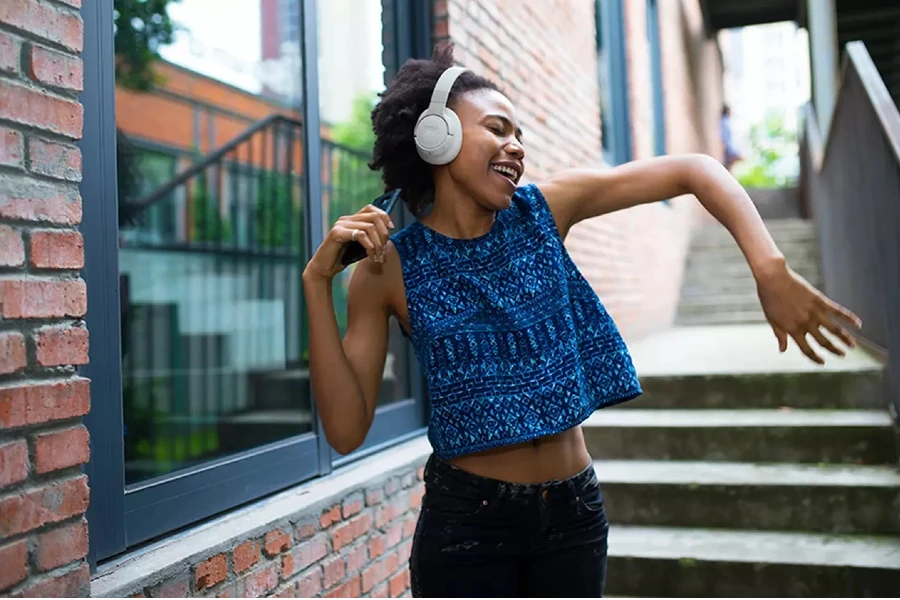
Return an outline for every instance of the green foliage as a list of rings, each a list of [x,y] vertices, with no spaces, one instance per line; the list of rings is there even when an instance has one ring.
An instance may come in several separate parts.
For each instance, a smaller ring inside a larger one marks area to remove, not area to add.
[[[777,188],[790,186],[796,176],[786,172],[785,164],[786,160],[796,157],[798,152],[796,132],[786,129],[780,115],[770,115],[762,122],[752,126],[749,134],[751,151],[746,158],[735,166],[735,176],[745,188]]]
[[[231,227],[228,219],[221,215],[217,197],[208,191],[207,174],[204,170],[199,176],[195,182],[192,195],[192,216],[191,239],[195,241],[212,242],[226,242],[231,240]]]
[[[289,174],[264,171],[258,177],[254,242],[262,247],[276,249],[297,249],[301,247],[302,237],[301,225],[302,221],[301,208],[297,202],[293,202],[292,198],[299,198],[299,191],[293,194]],[[300,184],[295,182],[294,187]]]
[[[377,98],[376,93],[362,93],[354,100],[351,110],[351,115],[349,120],[335,125],[332,130],[332,139],[336,143],[368,153],[372,153],[375,137],[371,120],[371,113]]]
[[[181,0],[114,0],[114,45],[116,56],[116,65],[115,70],[117,85],[133,90],[146,91],[160,82],[153,68],[153,63],[160,58],[159,48],[173,42],[177,26],[168,15],[167,9],[169,4]]]

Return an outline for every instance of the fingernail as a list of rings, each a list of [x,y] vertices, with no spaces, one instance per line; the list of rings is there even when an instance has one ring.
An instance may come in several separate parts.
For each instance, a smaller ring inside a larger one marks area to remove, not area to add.
[[[389,221],[389,227],[391,228],[395,228],[395,226],[393,222],[391,221]]]

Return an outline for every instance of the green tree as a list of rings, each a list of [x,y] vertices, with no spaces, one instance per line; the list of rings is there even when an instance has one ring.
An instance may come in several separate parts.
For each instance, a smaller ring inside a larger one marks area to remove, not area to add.
[[[134,90],[147,91],[160,81],[153,68],[154,62],[160,58],[159,49],[163,46],[172,43],[178,26],[173,22],[168,13],[168,5],[181,0],[114,0],[114,45],[116,57],[115,70],[117,85]]]
[[[786,128],[780,115],[770,113],[763,122],[752,125],[749,134],[751,150],[744,162],[738,163],[735,169],[736,178],[746,188],[776,188],[790,186],[796,175],[789,174],[785,166],[787,160],[796,157],[798,152],[796,132]]]

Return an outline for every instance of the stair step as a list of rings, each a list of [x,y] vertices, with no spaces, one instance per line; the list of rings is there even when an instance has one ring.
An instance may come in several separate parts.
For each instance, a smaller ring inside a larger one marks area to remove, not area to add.
[[[597,460],[594,465],[603,490],[608,515],[613,524],[691,527],[745,527],[749,529],[792,530],[831,533],[900,534],[900,473],[892,467],[841,465],[763,464],[725,462]]]
[[[783,410],[761,409],[755,410],[691,409],[677,410],[655,409],[611,409],[597,410],[584,424],[584,435],[590,455],[599,459],[653,459],[769,462],[883,464],[892,463],[897,458],[891,419],[885,410]]]
[[[675,319],[675,325],[689,327],[722,324],[722,325],[735,324],[752,324],[765,322],[765,316],[761,309],[753,311],[731,312],[729,311],[692,314],[678,314]]]
[[[770,372],[766,373],[723,373],[641,376],[643,396],[618,406],[615,410],[652,409],[776,409],[786,407],[798,409],[863,409],[878,410],[884,408],[883,382],[880,367],[849,371]]]
[[[763,596],[786,597],[801,596],[824,597],[895,596],[900,586],[900,537],[874,536],[846,536],[760,531],[622,526],[612,526],[609,538],[609,558],[606,590],[609,594],[654,597],[718,597]]]

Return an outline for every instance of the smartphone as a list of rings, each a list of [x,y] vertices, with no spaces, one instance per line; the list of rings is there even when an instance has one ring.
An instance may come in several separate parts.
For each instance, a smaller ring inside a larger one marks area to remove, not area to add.
[[[345,250],[341,260],[343,265],[348,266],[366,257],[367,253],[365,249],[359,242],[352,241],[345,245]],[[397,189],[380,196],[371,202],[371,204],[389,214],[390,214],[400,196],[401,189]]]

